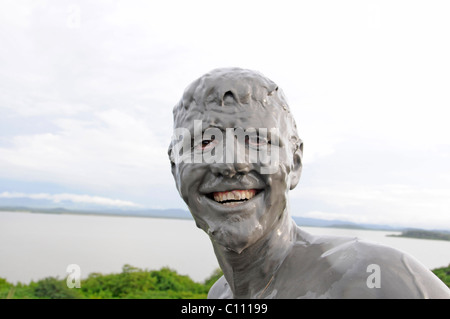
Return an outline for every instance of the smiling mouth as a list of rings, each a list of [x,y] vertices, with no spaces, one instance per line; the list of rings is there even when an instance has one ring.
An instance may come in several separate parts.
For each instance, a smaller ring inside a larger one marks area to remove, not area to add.
[[[215,192],[208,194],[208,197],[216,202],[221,204],[225,206],[235,206],[244,203],[253,198],[262,190],[252,189],[248,190],[235,190],[219,192]]]

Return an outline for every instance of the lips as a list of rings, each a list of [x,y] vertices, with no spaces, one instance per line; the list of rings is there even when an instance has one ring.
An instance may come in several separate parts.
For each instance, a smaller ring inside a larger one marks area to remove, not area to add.
[[[234,190],[219,192],[214,192],[211,194],[212,199],[217,202],[225,206],[233,206],[238,205],[247,201],[253,198],[258,192],[258,190],[254,189],[249,189],[247,190]]]

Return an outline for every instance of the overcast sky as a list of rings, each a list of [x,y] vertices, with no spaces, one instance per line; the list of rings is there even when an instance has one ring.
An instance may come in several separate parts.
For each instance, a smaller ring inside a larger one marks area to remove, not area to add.
[[[0,5],[0,198],[39,198],[61,203],[65,201],[95,203],[111,207],[186,208],[175,189],[167,156],[167,149],[172,129],[172,109],[189,83],[213,68],[235,66],[258,70],[276,82],[284,91],[296,120],[304,146],[303,176],[297,188],[291,192],[291,215],[427,228],[450,228],[450,18],[450,3],[446,1],[149,1],[2,1]]]

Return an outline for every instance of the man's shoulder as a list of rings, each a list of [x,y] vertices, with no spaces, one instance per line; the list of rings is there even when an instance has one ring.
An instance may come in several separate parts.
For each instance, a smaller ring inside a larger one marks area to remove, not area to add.
[[[388,246],[349,237],[342,237],[310,236],[306,242],[300,242],[294,246],[293,253],[299,256],[292,256],[293,261],[298,265],[298,275],[301,279],[305,273],[309,273],[309,278],[314,278],[319,288],[317,295],[332,298],[450,298],[450,290],[433,273],[414,258],[406,253]],[[304,259],[310,259],[306,264],[301,265]]]

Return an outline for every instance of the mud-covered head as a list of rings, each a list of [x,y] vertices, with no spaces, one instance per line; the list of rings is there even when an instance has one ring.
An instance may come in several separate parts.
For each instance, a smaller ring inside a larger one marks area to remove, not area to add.
[[[294,188],[299,181],[302,165],[302,142],[298,135],[296,125],[283,93],[274,82],[258,72],[237,68],[224,68],[213,70],[198,79],[188,86],[179,102],[174,108],[174,135],[169,149],[172,171],[179,193],[188,206],[198,226],[207,232],[214,241],[238,253],[256,241],[273,228],[282,215],[287,213],[288,190]]]
[[[250,70],[238,68],[223,68],[213,70],[199,78],[186,88],[182,98],[173,110],[175,127],[184,123],[189,111],[196,109],[200,111],[206,111],[211,108],[233,106],[264,108],[272,107],[289,113],[288,105],[282,92],[275,83],[258,72]]]

